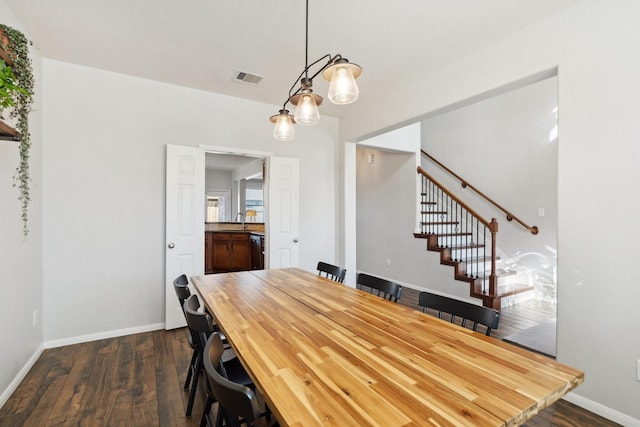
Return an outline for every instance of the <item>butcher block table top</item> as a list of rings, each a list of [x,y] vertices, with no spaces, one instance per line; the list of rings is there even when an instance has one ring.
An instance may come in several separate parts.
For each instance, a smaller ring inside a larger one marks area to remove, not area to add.
[[[320,426],[511,426],[520,424],[554,402],[583,381],[583,373],[553,360],[409,308],[299,269],[278,269],[216,274],[192,277],[193,283],[281,425],[301,427]]]

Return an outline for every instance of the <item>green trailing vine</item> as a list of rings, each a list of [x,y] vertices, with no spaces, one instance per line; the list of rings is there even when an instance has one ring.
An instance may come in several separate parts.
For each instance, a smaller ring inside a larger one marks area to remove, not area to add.
[[[0,108],[5,109],[14,106],[13,96],[14,92],[18,92],[27,93],[24,89],[17,85],[15,76],[11,68],[2,60],[0,60]]]
[[[8,45],[0,47],[6,51],[13,62],[10,68],[4,65],[3,72],[5,76],[9,76],[9,86],[3,83],[5,91],[0,91],[0,113],[8,112],[9,118],[17,119],[16,126],[20,138],[19,147],[19,164],[16,170],[13,186],[19,189],[22,212],[23,232],[26,237],[28,233],[28,207],[31,200],[30,195],[29,154],[31,146],[28,117],[30,112],[33,99],[34,81],[32,63],[29,57],[29,46],[31,42],[19,31],[0,23],[0,30],[9,40]],[[5,96],[9,95],[10,99]]]

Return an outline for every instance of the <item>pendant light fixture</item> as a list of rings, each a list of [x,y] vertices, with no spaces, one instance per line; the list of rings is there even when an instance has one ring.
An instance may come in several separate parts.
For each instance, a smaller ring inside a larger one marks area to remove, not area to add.
[[[276,123],[273,134],[275,139],[285,141],[294,139],[295,133],[294,124],[311,125],[318,123],[320,117],[318,107],[323,103],[323,98],[312,90],[313,80],[320,72],[326,81],[330,82],[328,96],[332,104],[345,105],[356,101],[359,95],[359,90],[355,80],[361,75],[362,69],[358,65],[350,63],[347,59],[338,54],[334,56],[327,54],[308,65],[308,23],[309,19],[308,6],[309,0],[306,1],[305,48],[305,67],[293,84],[287,98],[278,114],[270,117],[271,122]],[[328,60],[310,77],[310,69],[324,60]],[[288,102],[296,107],[294,116],[290,116],[288,108],[286,108]],[[298,84],[298,89],[293,92]]]

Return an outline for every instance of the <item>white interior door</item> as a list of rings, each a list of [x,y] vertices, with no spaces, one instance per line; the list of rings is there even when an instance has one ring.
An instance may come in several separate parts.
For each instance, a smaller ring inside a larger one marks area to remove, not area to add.
[[[173,286],[173,280],[182,273],[189,276],[204,274],[204,250],[205,152],[200,148],[167,144],[166,151],[166,193],[165,300],[165,329],[172,329],[187,325],[179,306]]]
[[[282,268],[299,266],[299,159],[271,156],[267,165],[267,174],[268,178],[266,199],[267,203],[267,254],[265,261],[267,268]]]

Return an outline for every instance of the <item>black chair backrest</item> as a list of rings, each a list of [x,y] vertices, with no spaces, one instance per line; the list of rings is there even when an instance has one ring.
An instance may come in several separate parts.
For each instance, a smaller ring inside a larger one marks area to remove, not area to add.
[[[479,324],[484,325],[486,329],[485,335],[490,336],[492,330],[498,328],[499,318],[499,312],[493,309],[442,296],[423,291],[419,295],[419,305],[423,307],[423,311],[427,313],[427,307],[438,311],[438,317],[443,318],[442,314],[445,313],[449,314],[451,323],[455,323],[455,317],[462,318],[462,327],[466,326],[466,321],[472,321],[473,325],[472,330],[476,331]]]
[[[323,262],[318,262],[317,267],[318,275],[325,277],[340,283],[343,283],[346,273],[346,269],[333,265]]]
[[[207,340],[213,331],[213,328],[210,316],[205,313],[199,312],[200,304],[198,296],[194,294],[187,298],[183,306],[187,323],[192,336],[193,342],[200,355],[204,353],[204,349]]]
[[[188,286],[188,279],[184,273],[176,278],[173,282],[174,289],[178,298],[182,311],[185,300],[189,298],[192,295]]]
[[[357,285],[358,289],[362,289],[363,287],[367,287],[370,293],[375,294],[385,299],[395,302],[401,297],[402,289],[401,285],[394,282],[383,279],[363,273],[359,273],[357,277]]]
[[[212,333],[207,341],[204,352],[204,366],[210,386],[214,395],[223,411],[223,415],[226,421],[226,425],[230,427],[240,427],[239,417],[243,418],[249,426],[253,425],[254,420],[260,417],[260,409],[254,392],[248,387],[229,381],[226,377],[222,360],[222,355],[224,351],[224,346],[221,337],[218,333]]]

